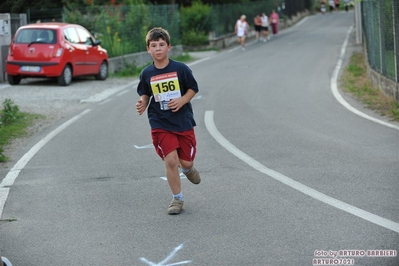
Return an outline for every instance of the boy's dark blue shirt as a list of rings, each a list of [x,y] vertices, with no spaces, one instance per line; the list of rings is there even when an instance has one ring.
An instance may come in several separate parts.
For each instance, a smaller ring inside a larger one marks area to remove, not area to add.
[[[143,69],[140,75],[140,81],[137,87],[137,91],[139,95],[148,95],[150,98],[150,102],[147,111],[149,122],[152,129],[160,129],[177,132],[180,132],[189,130],[196,126],[191,102],[187,103],[177,112],[172,112],[172,110],[161,110],[161,106],[159,102],[156,102],[151,87],[151,78],[157,76],[164,74],[177,73],[177,77],[180,88],[181,97],[190,89],[197,93],[198,91],[198,85],[189,67],[183,63],[169,59],[169,63],[164,69],[158,69],[152,64]]]

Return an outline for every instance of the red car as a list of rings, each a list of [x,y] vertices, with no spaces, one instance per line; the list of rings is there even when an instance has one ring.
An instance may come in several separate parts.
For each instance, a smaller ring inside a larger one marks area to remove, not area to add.
[[[108,75],[108,56],[107,51],[100,46],[101,41],[97,40],[91,35],[89,31],[80,25],[54,22],[47,23],[39,23],[22,26],[18,29],[10,45],[6,63],[6,70],[8,81],[11,85],[15,85],[19,84],[22,78],[31,77],[38,77],[57,78],[60,86],[68,86],[71,82],[73,77],[88,75],[94,75],[95,79],[100,80],[105,80]]]

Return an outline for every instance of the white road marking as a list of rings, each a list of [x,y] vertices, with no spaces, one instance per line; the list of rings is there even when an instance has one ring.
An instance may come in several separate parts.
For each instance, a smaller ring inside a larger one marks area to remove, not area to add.
[[[184,179],[187,177],[182,173],[179,174],[180,178],[180,179]],[[164,176],[160,177],[160,178],[166,181],[167,179],[167,177],[165,176]]]
[[[209,132],[215,139],[222,146],[231,153],[255,169],[292,188],[302,193],[322,202],[368,221],[393,231],[399,233],[399,223],[394,222],[361,209],[326,195],[316,190],[306,186],[280,173],[266,167],[243,152],[237,148],[221,135],[221,134],[216,127],[213,120],[213,111],[206,111],[205,116],[205,124]]]
[[[201,59],[188,64],[186,65],[190,67],[194,65],[210,59],[210,57],[206,57],[206,58]]]
[[[291,27],[289,28],[291,29],[295,29],[293,28],[297,27],[302,24],[306,21],[307,21],[309,17],[308,16],[302,19],[294,25]]]
[[[3,211],[5,204],[6,201],[9,193],[9,188],[0,187],[0,217],[1,219],[1,215]]]
[[[111,102],[111,98],[110,100],[109,98],[97,104],[101,105],[105,104],[109,102]]]
[[[137,149],[144,149],[153,148],[153,144],[150,144],[142,146],[135,145],[133,146]]]
[[[117,87],[115,87],[111,89],[104,90],[103,92],[99,93],[96,94],[86,99],[81,100],[80,102],[83,103],[93,103],[100,102],[115,94],[119,93],[122,91],[130,88],[137,85],[138,83],[138,81],[137,80],[123,86]]]
[[[125,94],[129,92],[128,90],[125,90],[117,94],[117,96],[120,96]]]
[[[88,109],[77,115],[66,122],[51,132],[28,151],[14,166],[8,173],[5,177],[0,184],[0,217],[1,217],[4,207],[9,191],[9,187],[12,186],[21,171],[35,154],[46,144],[53,138],[61,132],[70,125],[76,121],[84,115],[91,111],[91,109]]]
[[[394,125],[375,118],[361,112],[353,107],[347,102],[345,101],[339,92],[337,84],[338,79],[338,75],[340,71],[348,42],[350,34],[353,29],[353,26],[351,26],[347,33],[346,38],[343,45],[342,46],[340,56],[332,76],[331,81],[331,89],[333,94],[338,102],[352,112],[364,118],[379,124],[389,127],[393,129],[399,130],[399,126]]]
[[[191,263],[191,260],[178,262],[177,263],[165,264],[166,263],[174,257],[177,252],[178,251],[183,248],[183,244],[182,244],[178,246],[164,259],[164,260],[158,263],[156,263],[149,261],[145,258],[144,257],[140,258],[140,260],[148,265],[153,266],[172,266],[186,264]]]

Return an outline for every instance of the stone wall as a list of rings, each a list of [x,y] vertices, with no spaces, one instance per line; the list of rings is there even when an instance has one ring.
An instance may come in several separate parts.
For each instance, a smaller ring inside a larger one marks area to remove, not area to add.
[[[367,64],[367,69],[368,75],[374,87],[376,87],[380,89],[384,94],[393,99],[397,102],[399,102],[399,84],[392,80],[387,78],[374,70]]]
[[[379,90],[383,92],[385,95],[399,103],[399,83],[396,82],[384,76],[371,68],[368,61],[366,43],[364,42],[363,52],[365,57],[367,68],[367,74],[371,81],[373,86],[379,88]]]

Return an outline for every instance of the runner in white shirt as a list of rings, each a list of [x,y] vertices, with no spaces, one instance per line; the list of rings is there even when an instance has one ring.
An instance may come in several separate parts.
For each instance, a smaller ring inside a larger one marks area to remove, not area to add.
[[[243,51],[245,50],[245,43],[246,35],[249,29],[249,26],[246,20],[246,16],[244,15],[242,15],[239,20],[238,19],[235,25],[235,32],[238,38],[238,43],[240,43]]]
[[[267,15],[264,13],[263,12],[261,18],[262,26],[261,24],[261,29],[263,33],[263,42],[267,42],[265,41],[270,40],[270,37],[268,35],[268,31],[269,23]]]

